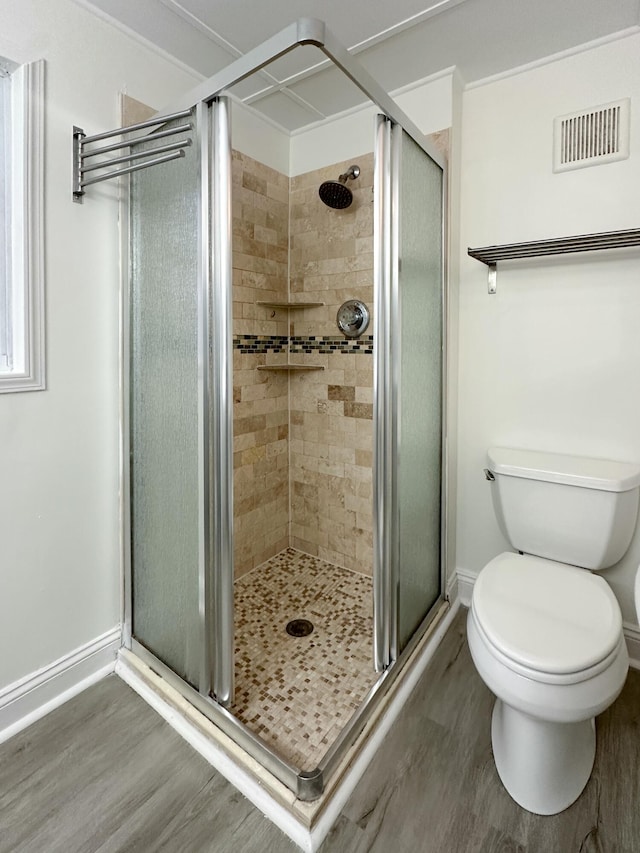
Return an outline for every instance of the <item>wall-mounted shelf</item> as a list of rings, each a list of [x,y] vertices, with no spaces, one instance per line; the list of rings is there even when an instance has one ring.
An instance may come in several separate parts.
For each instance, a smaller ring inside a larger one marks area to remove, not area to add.
[[[325,370],[324,365],[291,364],[284,364],[280,365],[259,365],[256,370],[283,371],[302,371]]]
[[[321,307],[326,304],[323,302],[290,302],[284,301],[280,302],[272,301],[257,301],[256,304],[261,306],[279,309],[286,308],[284,309],[294,308],[292,309],[301,308],[310,308]]]
[[[497,262],[505,260],[512,260],[571,253],[640,246],[640,228],[619,231],[607,232],[553,239],[490,246],[481,248],[468,248],[468,255],[489,266],[488,289],[489,294],[495,293],[497,284]]]

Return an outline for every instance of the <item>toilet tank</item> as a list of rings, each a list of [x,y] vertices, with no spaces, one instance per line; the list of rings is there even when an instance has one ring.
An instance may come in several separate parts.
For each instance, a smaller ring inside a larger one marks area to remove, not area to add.
[[[629,463],[534,451],[496,447],[488,451],[489,470],[495,479],[491,484],[494,507],[501,528],[513,547],[518,551],[593,570],[604,569],[619,561],[628,548],[636,526],[640,481],[640,465]]]

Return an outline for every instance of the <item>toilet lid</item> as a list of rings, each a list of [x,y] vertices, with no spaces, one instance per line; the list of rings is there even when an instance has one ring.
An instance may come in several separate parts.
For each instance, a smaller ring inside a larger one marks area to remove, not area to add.
[[[472,604],[475,615],[490,642],[505,655],[524,666],[537,671],[562,674],[579,672],[600,662],[615,649],[621,636],[622,620],[618,604],[609,586],[602,578],[587,571],[533,556],[504,553],[490,561],[481,572],[474,586]]]

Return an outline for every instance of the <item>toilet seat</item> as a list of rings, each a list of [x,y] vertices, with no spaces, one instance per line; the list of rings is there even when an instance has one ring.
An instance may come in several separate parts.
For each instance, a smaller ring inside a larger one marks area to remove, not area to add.
[[[533,556],[506,552],[491,560],[481,572],[475,584],[472,599],[472,616],[483,639],[491,651],[503,664],[527,678],[548,683],[567,684],[589,679],[607,667],[616,655],[622,634],[622,617],[616,600],[605,580],[587,571]]]
[[[551,686],[563,687],[588,681],[597,676],[613,664],[620,652],[621,645],[626,649],[622,631],[617,645],[605,658],[588,668],[572,673],[552,673],[523,666],[511,658],[493,644],[480,623],[472,606],[469,612],[469,617],[475,627],[480,641],[484,646],[487,654],[512,673],[521,676],[532,681]]]

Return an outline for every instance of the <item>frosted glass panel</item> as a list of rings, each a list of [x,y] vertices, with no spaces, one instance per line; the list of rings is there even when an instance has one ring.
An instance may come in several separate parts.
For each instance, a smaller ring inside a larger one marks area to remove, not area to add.
[[[198,418],[197,279],[197,242],[199,187],[198,162],[193,148],[186,148],[186,157],[133,174],[131,187],[131,261],[132,269],[131,322],[131,490],[133,589],[133,636],[192,685],[198,686],[199,669],[198,574],[199,563],[198,496],[199,489]]]
[[[400,650],[404,647],[440,594],[440,581],[442,350],[442,170],[402,131],[401,173],[399,193],[400,234],[399,259],[400,364],[398,409],[399,447],[397,486],[399,521],[399,598],[398,629]]]

